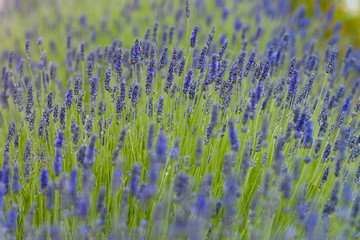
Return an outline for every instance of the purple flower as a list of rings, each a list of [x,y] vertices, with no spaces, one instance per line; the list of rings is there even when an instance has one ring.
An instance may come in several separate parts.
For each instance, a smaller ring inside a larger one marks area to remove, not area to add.
[[[288,90],[287,101],[288,101],[292,104],[295,98],[297,93],[298,83],[299,85],[298,72],[296,71],[294,71],[290,79]]]
[[[161,57],[160,62],[159,68],[162,69],[160,68],[165,68],[167,64],[168,54],[168,47],[165,45],[163,49]]]
[[[114,169],[112,179],[112,183],[111,185],[113,194],[117,194],[115,193],[120,189],[121,185],[122,172],[120,167],[118,166]]]
[[[64,134],[61,130],[58,134],[54,144],[55,148],[62,148],[64,139]]]
[[[331,54],[330,59],[328,61],[326,69],[326,73],[332,73],[335,66],[335,65],[337,58],[338,54],[338,50],[336,49],[334,49]]]
[[[27,57],[29,57],[30,51],[30,40],[26,40],[25,43],[25,50]]]
[[[346,112],[350,107],[352,98],[353,98],[353,95],[349,95],[345,100],[343,105],[342,106],[342,112]]]
[[[9,69],[12,69],[13,65],[14,55],[14,50],[12,50],[9,52],[8,63]]]
[[[4,185],[5,190],[5,194],[8,194],[9,192],[10,173],[11,169],[9,163],[4,162],[2,170],[0,170],[0,179],[1,181]],[[7,161],[6,159],[3,161]]]
[[[148,132],[147,141],[147,149],[151,149],[153,145],[153,141],[155,129],[155,125],[152,121],[152,123],[150,123]]]
[[[180,138],[177,138],[174,145],[173,150],[172,148],[169,152],[169,155],[171,159],[177,159],[179,158],[180,150]]]
[[[92,79],[90,83],[90,98],[92,102],[96,102],[97,96],[99,78],[98,75],[94,75],[92,78]]]
[[[203,48],[197,61],[197,67],[199,70],[200,68],[202,72],[203,71],[205,67],[206,61],[206,54],[208,50],[208,47],[205,45]]]
[[[80,61],[84,61],[85,59],[85,42],[81,42],[80,47]]]
[[[155,59],[153,58],[151,58],[147,69],[147,74],[145,87],[146,89],[145,93],[148,95],[151,93],[152,89],[152,84],[155,74]]]
[[[27,87],[27,103],[25,111],[26,115],[30,115],[32,110],[32,108],[34,105],[33,88],[33,86],[30,82]]]
[[[200,27],[199,26],[195,26],[193,30],[189,41],[191,43],[189,44],[191,48],[194,48],[197,42],[197,36],[200,29]]]
[[[272,166],[276,175],[279,175],[283,166],[284,155],[283,154],[283,150],[286,142],[284,137],[280,137],[280,138],[278,141],[277,145],[275,149],[274,158]]]
[[[94,66],[94,62],[92,61],[88,61],[87,64],[87,77],[90,79],[93,75]]]
[[[40,189],[43,190],[47,188],[48,184],[49,175],[48,174],[48,170],[45,168],[41,170],[39,179],[40,181]]]
[[[185,2],[185,7],[186,17],[189,18],[190,18],[190,2],[191,1],[187,0]]]
[[[248,59],[248,62],[245,69],[247,70],[244,72],[244,76],[247,77],[249,74],[254,64],[254,62],[256,57],[256,53],[254,50],[250,55]]]
[[[251,42],[255,44],[256,44],[257,41],[261,36],[263,32],[263,31],[262,27],[258,27],[256,32],[251,38]],[[244,32],[244,29],[243,30]]]
[[[208,80],[211,83],[217,79],[218,71],[217,73],[218,69],[218,63],[219,58],[217,54],[213,54],[209,67]]]
[[[86,155],[84,160],[84,164],[86,168],[92,167],[94,163],[95,153],[95,145],[97,138],[97,136],[96,135],[92,135],[90,141],[89,145],[87,149]]]
[[[208,139],[210,139],[213,135],[213,129],[216,127],[218,119],[218,107],[220,107],[216,104],[214,104],[212,109],[211,118],[209,125],[206,131],[207,140]]]
[[[306,238],[309,239],[313,239],[313,235],[317,225],[318,220],[318,216],[317,213],[313,212],[311,212],[308,216],[306,221],[305,224],[305,228]]]
[[[232,151],[238,152],[240,145],[240,144],[237,138],[237,132],[235,128],[233,120],[230,119],[228,122],[229,134],[230,144]]]
[[[20,181],[19,169],[18,164],[16,164],[13,169],[12,180],[12,189],[13,193],[17,194],[18,193],[20,192],[22,187]]]
[[[323,174],[321,179],[322,183],[325,183],[327,181],[329,173],[329,165],[325,170]]]
[[[239,195],[239,189],[238,191],[239,186],[238,181],[232,172],[226,176],[224,187],[224,204],[225,216],[224,220],[226,224],[226,225],[230,226],[232,225],[234,221],[234,217],[236,213],[235,203]]]
[[[312,135],[313,133],[313,122],[311,121],[310,120],[307,124],[307,128],[305,133],[304,142],[304,147],[307,148],[311,148],[313,141]]]
[[[168,141],[166,134],[165,135],[164,131],[160,131],[155,149],[156,151],[156,155],[158,159],[158,161],[164,164],[166,164],[167,158],[167,139]]]
[[[67,49],[71,49],[71,42],[72,36],[69,34],[67,37]]]
[[[137,105],[139,98],[138,100],[140,86],[139,85],[138,83],[134,83],[133,86],[131,93],[131,98],[132,106],[135,108]]]
[[[240,19],[238,18],[236,18],[234,22],[234,28],[235,32],[238,32],[242,27],[242,23]]]
[[[104,203],[106,191],[106,189],[103,185],[100,189],[99,194],[97,200],[96,207],[96,211],[101,212],[104,207]]]
[[[65,105],[64,102],[61,106],[59,115],[60,121],[60,125],[61,129],[63,129],[64,131],[65,127],[66,121],[65,123],[66,111]]]
[[[76,199],[77,195],[78,176],[78,173],[76,169],[77,168],[73,168],[70,174],[69,181],[69,190],[68,188],[69,193],[72,203],[74,203]]]
[[[86,155],[86,151],[87,147],[84,145],[83,145],[79,147],[77,153],[77,161],[79,166],[84,166],[85,157]]]
[[[209,49],[213,40],[215,32],[215,26],[213,25],[211,29],[211,31],[208,36],[206,43],[207,49]]]
[[[121,48],[116,48],[115,50],[113,62],[115,70],[118,76],[118,78],[120,78],[122,77],[123,67],[122,59],[123,51]],[[137,53],[139,56],[139,49],[138,49],[138,53]],[[136,42],[134,42],[137,44],[140,44]],[[139,48],[139,46],[137,46],[138,48]],[[134,57],[136,57],[135,55]],[[110,73],[111,75],[111,72]]]
[[[126,81],[123,79],[120,83],[120,94],[119,92],[122,101],[125,101],[126,97]]]
[[[176,201],[181,201],[186,197],[189,180],[189,178],[185,173],[181,172],[175,177],[174,183],[173,190],[177,197]]]
[[[90,204],[89,201],[89,197],[83,194],[81,194],[77,199],[76,206],[77,214],[80,218],[85,219],[88,215],[89,208]]]
[[[18,69],[20,77],[23,77],[24,75],[24,60],[22,57],[19,61],[18,65]]]
[[[106,91],[111,92],[112,90],[110,85],[111,79],[111,75],[112,71],[111,68],[108,68],[105,72],[104,82],[104,86],[105,90],[108,90]]]
[[[155,59],[156,51],[156,43],[152,43],[151,45],[150,54],[150,59]]]
[[[69,109],[71,108],[73,97],[73,90],[70,88],[67,92],[65,96],[65,106]]]
[[[247,52],[242,50],[240,53],[239,58],[238,56],[237,67],[236,72],[239,77],[242,78],[243,72],[243,68],[245,61],[245,59]],[[266,79],[267,73],[269,70],[269,66],[264,66],[263,75],[264,75],[264,79]],[[241,79],[240,80],[241,82]]]
[[[130,55],[131,61],[130,59],[131,63],[131,64],[135,64],[139,61],[140,53],[141,53],[140,50],[141,49],[140,46],[140,39],[136,38],[134,45],[131,48],[131,57]]]
[[[178,76],[181,76],[185,69],[186,59],[186,57],[182,57],[181,61],[180,61],[177,69],[178,71]]]
[[[280,186],[280,190],[281,190],[285,199],[289,199],[291,196],[291,179],[290,175],[286,173],[285,176],[284,176]]]
[[[125,104],[126,104],[122,99],[120,95],[118,95],[116,103],[116,112],[120,115],[125,108]]]
[[[164,29],[162,35],[162,44],[166,44],[167,40],[167,29]]]
[[[16,232],[17,228],[17,224],[18,212],[15,206],[13,206],[9,209],[6,222],[6,226],[5,228],[10,234],[14,234]]]
[[[331,154],[332,143],[330,142],[328,142],[324,150],[323,155],[321,161],[322,162],[328,161],[329,159],[330,154]]]
[[[215,85],[215,90],[219,90],[221,86],[222,82],[223,84],[223,79],[227,68],[228,62],[228,60],[227,59],[223,59],[221,62],[220,66],[219,64],[218,74]]]
[[[159,23],[160,22],[156,21],[153,28],[152,40],[155,44],[157,42],[157,38],[158,30]]]
[[[59,105],[57,104],[54,105],[53,114],[53,121],[55,124],[58,120],[59,110]]]
[[[130,184],[130,193],[135,196],[138,194],[139,190],[140,190],[138,185],[139,185],[140,182],[141,166],[140,164],[135,164],[132,169]]]
[[[168,91],[172,85],[174,79],[174,75],[176,66],[177,58],[177,49],[175,46],[173,49],[172,55],[172,59],[171,59],[168,71],[168,73],[164,89],[165,92],[169,92]]]
[[[54,172],[56,176],[59,176],[62,170],[63,166],[62,161],[63,157],[62,155],[61,148],[56,148],[55,155],[55,159],[54,157],[53,164]]]
[[[157,120],[159,123],[162,119],[163,110],[164,102],[164,98],[165,97],[161,96],[160,97],[157,104]]]
[[[218,54],[220,58],[221,59],[222,59],[228,46],[228,42],[229,44],[228,40],[225,40],[222,45],[220,50]]]
[[[74,94],[77,95],[78,95],[81,88],[81,78],[79,77],[75,77],[74,84]]]
[[[173,42],[173,38],[175,27],[173,26],[170,27],[169,36],[169,44],[172,44]]]
[[[197,141],[197,144],[195,156],[196,163],[197,165],[201,164],[200,160],[201,160],[203,152],[203,140],[201,136],[200,136]]]

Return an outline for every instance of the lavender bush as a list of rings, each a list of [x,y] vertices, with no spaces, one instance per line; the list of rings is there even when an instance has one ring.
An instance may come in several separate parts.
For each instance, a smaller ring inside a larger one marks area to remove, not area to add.
[[[313,16],[304,7],[290,11],[291,0],[263,1],[236,0],[134,1],[87,1],[54,0],[43,2],[9,2],[9,12],[1,17],[1,77],[0,144],[2,157],[0,175],[0,239],[347,239],[360,238],[359,200],[360,167],[358,160],[360,153],[360,123],[357,116],[360,109],[360,51],[347,45],[346,36],[340,35],[341,24],[332,22],[334,7],[322,12],[316,0]]]

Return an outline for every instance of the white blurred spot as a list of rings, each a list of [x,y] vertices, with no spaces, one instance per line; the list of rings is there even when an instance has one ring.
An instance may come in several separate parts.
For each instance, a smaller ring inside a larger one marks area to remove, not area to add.
[[[360,9],[360,0],[345,0],[345,3],[348,10],[352,12],[358,12]]]

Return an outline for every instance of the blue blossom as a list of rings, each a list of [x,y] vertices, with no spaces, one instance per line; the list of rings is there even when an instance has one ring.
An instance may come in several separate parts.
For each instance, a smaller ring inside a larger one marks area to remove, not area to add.
[[[237,137],[237,132],[235,128],[234,123],[232,120],[229,120],[228,123],[229,133],[230,145],[232,150],[236,152],[239,150],[240,144]]]
[[[40,175],[40,189],[43,190],[47,188],[48,184],[49,177],[48,172],[48,170],[46,169],[42,169]]]
[[[157,143],[155,148],[156,152],[156,155],[159,161],[160,162],[164,164],[167,162],[167,137],[163,131],[160,131],[159,135],[158,133],[158,138]]]
[[[141,165],[134,165],[132,169],[130,184],[130,193],[133,195],[137,195],[140,189],[139,188],[140,179],[141,169]]]
[[[334,49],[331,54],[330,58],[327,64],[326,71],[326,73],[332,73],[335,66],[335,64],[338,54],[338,50],[336,49]]]
[[[192,48],[194,48],[197,42],[197,36],[200,29],[200,27],[199,26],[195,26],[192,32],[189,42],[190,42],[189,45]]]

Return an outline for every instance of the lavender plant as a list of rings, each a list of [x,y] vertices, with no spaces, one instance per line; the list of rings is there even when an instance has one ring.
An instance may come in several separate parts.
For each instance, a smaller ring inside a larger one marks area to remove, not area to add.
[[[360,50],[347,45],[346,37],[338,33],[342,25],[333,21],[334,6],[322,13],[316,2],[314,16],[310,16],[304,6],[291,11],[291,0],[262,1],[236,0],[138,1],[89,0],[85,1],[56,0],[33,4],[10,0],[8,12],[0,16],[1,58],[0,107],[0,146],[2,159],[0,173],[0,239],[310,239],[358,239],[360,235],[359,204],[360,164],[360,122],[358,118],[360,107]],[[334,26],[334,36],[326,36]]]

